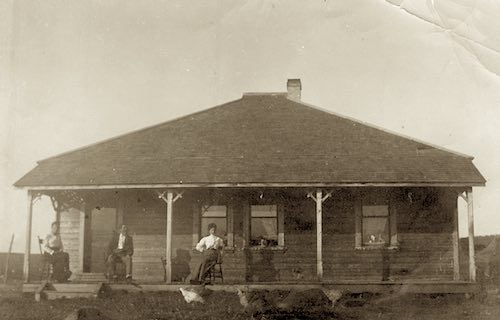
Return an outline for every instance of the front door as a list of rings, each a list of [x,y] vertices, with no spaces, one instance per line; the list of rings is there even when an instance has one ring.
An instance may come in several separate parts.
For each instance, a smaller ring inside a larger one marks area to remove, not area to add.
[[[102,273],[106,272],[106,254],[108,245],[113,235],[113,231],[116,229],[117,213],[115,208],[100,208],[98,209],[94,208],[91,213],[91,251],[90,272],[95,273]]]

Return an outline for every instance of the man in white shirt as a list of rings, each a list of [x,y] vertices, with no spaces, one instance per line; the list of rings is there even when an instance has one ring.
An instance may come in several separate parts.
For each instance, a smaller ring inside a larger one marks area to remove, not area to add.
[[[126,225],[122,225],[119,234],[114,236],[111,240],[108,247],[108,256],[107,260],[108,268],[108,279],[112,280],[116,278],[115,271],[116,263],[122,262],[125,264],[126,272],[126,277],[127,281],[131,281],[132,277],[132,256],[134,252],[133,243],[133,239],[128,233],[128,229]]]
[[[215,266],[218,259],[219,255],[222,251],[224,246],[223,240],[219,237],[215,235],[217,227],[215,223],[211,223],[208,225],[209,235],[201,239],[195,249],[203,253],[202,261],[201,262],[194,277],[191,281],[192,284],[199,283],[203,283],[210,269]]]

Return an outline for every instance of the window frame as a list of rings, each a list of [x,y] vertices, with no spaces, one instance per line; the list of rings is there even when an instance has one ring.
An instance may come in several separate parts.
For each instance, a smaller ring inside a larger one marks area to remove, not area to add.
[[[244,218],[244,226],[243,224],[244,231],[245,247],[246,247],[252,250],[259,250],[263,249],[274,250],[286,250],[285,243],[284,213],[284,204],[280,201],[271,201],[267,202],[248,202],[245,207]],[[277,216],[276,214],[277,224],[277,245],[272,245],[265,247],[258,245],[251,245],[251,224],[252,220],[251,211],[252,206],[276,206]]]
[[[391,231],[390,228],[390,210],[388,204],[378,204],[374,205],[368,204],[363,204],[361,208],[361,218],[362,216],[361,226],[362,246],[384,246],[390,242]],[[365,223],[367,219],[385,219],[387,226],[387,230],[385,233],[387,241],[382,242],[370,243],[365,242],[365,236],[364,229]],[[374,207],[376,206],[385,207],[386,211],[384,215],[375,215],[365,214],[365,208],[370,207]]]
[[[206,204],[202,205],[196,204],[193,207],[193,231],[192,235],[193,239],[192,243],[193,249],[194,249],[202,237],[202,232],[201,228],[202,224],[202,219],[210,217],[203,217],[203,213],[205,208],[215,206],[224,206],[226,209],[226,213],[225,217],[226,221],[226,236],[223,238],[225,243],[225,250],[232,249],[234,245],[233,220],[233,204],[215,203],[217,204]],[[221,216],[222,217],[212,217],[215,218],[225,218]]]
[[[276,204],[254,204],[250,205],[250,221],[249,225],[250,229],[249,236],[250,234],[250,239],[249,243],[251,247],[256,247],[260,245],[256,244],[252,244],[253,239],[252,238],[252,225],[253,219],[274,219],[276,222],[276,245],[268,245],[268,247],[274,247],[278,246],[279,230],[278,206],[277,204]],[[255,207],[275,207],[275,215],[271,216],[253,216],[253,210],[251,210]]]
[[[203,235],[203,219],[208,219],[212,218],[219,219],[224,219],[225,217],[226,229],[226,235],[228,232],[228,206],[226,205],[220,204],[217,204],[213,205],[209,205],[201,206],[200,217],[199,239],[209,235]],[[210,209],[212,207],[224,207],[225,209],[225,215],[223,216],[208,216],[204,217],[203,214],[208,211],[209,207]]]
[[[394,200],[392,197],[385,193],[374,198],[372,197],[358,195],[355,200],[354,206],[355,216],[355,249],[358,250],[383,249],[399,249],[398,233],[397,226],[397,212]],[[388,241],[383,243],[364,243],[363,232],[363,226],[364,218],[378,218],[378,217],[387,219],[388,227]],[[363,216],[363,207],[368,206],[379,206],[387,206],[387,215],[383,216]]]

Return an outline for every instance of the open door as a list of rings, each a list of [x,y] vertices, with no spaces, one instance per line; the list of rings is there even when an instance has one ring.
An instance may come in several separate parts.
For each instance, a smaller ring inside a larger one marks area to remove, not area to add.
[[[98,209],[94,208],[91,213],[91,228],[90,232],[91,236],[91,246],[90,269],[90,273],[105,273],[106,269],[105,256],[109,242],[112,238],[113,232],[116,228],[117,218],[117,212],[116,208],[102,208]]]

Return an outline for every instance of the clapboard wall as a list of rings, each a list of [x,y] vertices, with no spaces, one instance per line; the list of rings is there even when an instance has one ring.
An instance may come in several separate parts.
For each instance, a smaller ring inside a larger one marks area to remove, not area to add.
[[[61,212],[60,217],[60,231],[61,239],[63,243],[64,249],[69,255],[70,265],[70,269],[73,272],[81,272],[82,270],[83,262],[81,258],[80,234],[81,220],[81,211],[75,208],[71,208]]]
[[[456,207],[456,195],[445,190],[429,189],[413,192],[403,189],[392,189],[387,192],[390,204],[396,211],[399,246],[391,250],[373,249],[356,249],[353,232],[355,227],[354,202],[357,194],[344,194],[342,198],[333,197],[332,201],[325,204],[324,219],[323,255],[325,279],[334,280],[453,280],[452,229],[453,214]],[[408,197],[409,193],[414,194],[413,198]]]
[[[352,189],[336,189],[323,206],[323,267],[325,280],[451,280],[453,276],[452,245],[452,224],[454,211],[456,207],[456,194],[443,189],[424,189],[412,190],[400,188],[386,189]],[[187,281],[193,275],[202,255],[193,249],[193,228],[195,213],[203,203],[223,204],[228,205],[233,213],[234,247],[226,250],[223,263],[225,282],[230,283],[285,281],[311,281],[316,279],[316,253],[315,202],[306,196],[308,190],[264,190],[261,200],[262,190],[219,190],[215,193],[195,189],[186,190],[182,198],[175,202],[173,212],[172,245],[173,259],[172,272],[174,281]],[[118,211],[121,216],[116,220],[126,224],[134,240],[133,277],[140,281],[160,282],[165,278],[161,258],[165,257],[166,239],[166,205],[153,190],[129,190],[115,194]],[[360,194],[388,195],[390,204],[397,211],[398,249],[391,250],[355,248],[355,220],[354,205]],[[260,250],[245,246],[245,215],[250,204],[280,203],[284,214],[284,230],[285,248]],[[71,270],[78,270],[80,263],[79,240],[80,210],[72,209],[61,214],[61,232],[66,250],[70,255]]]

